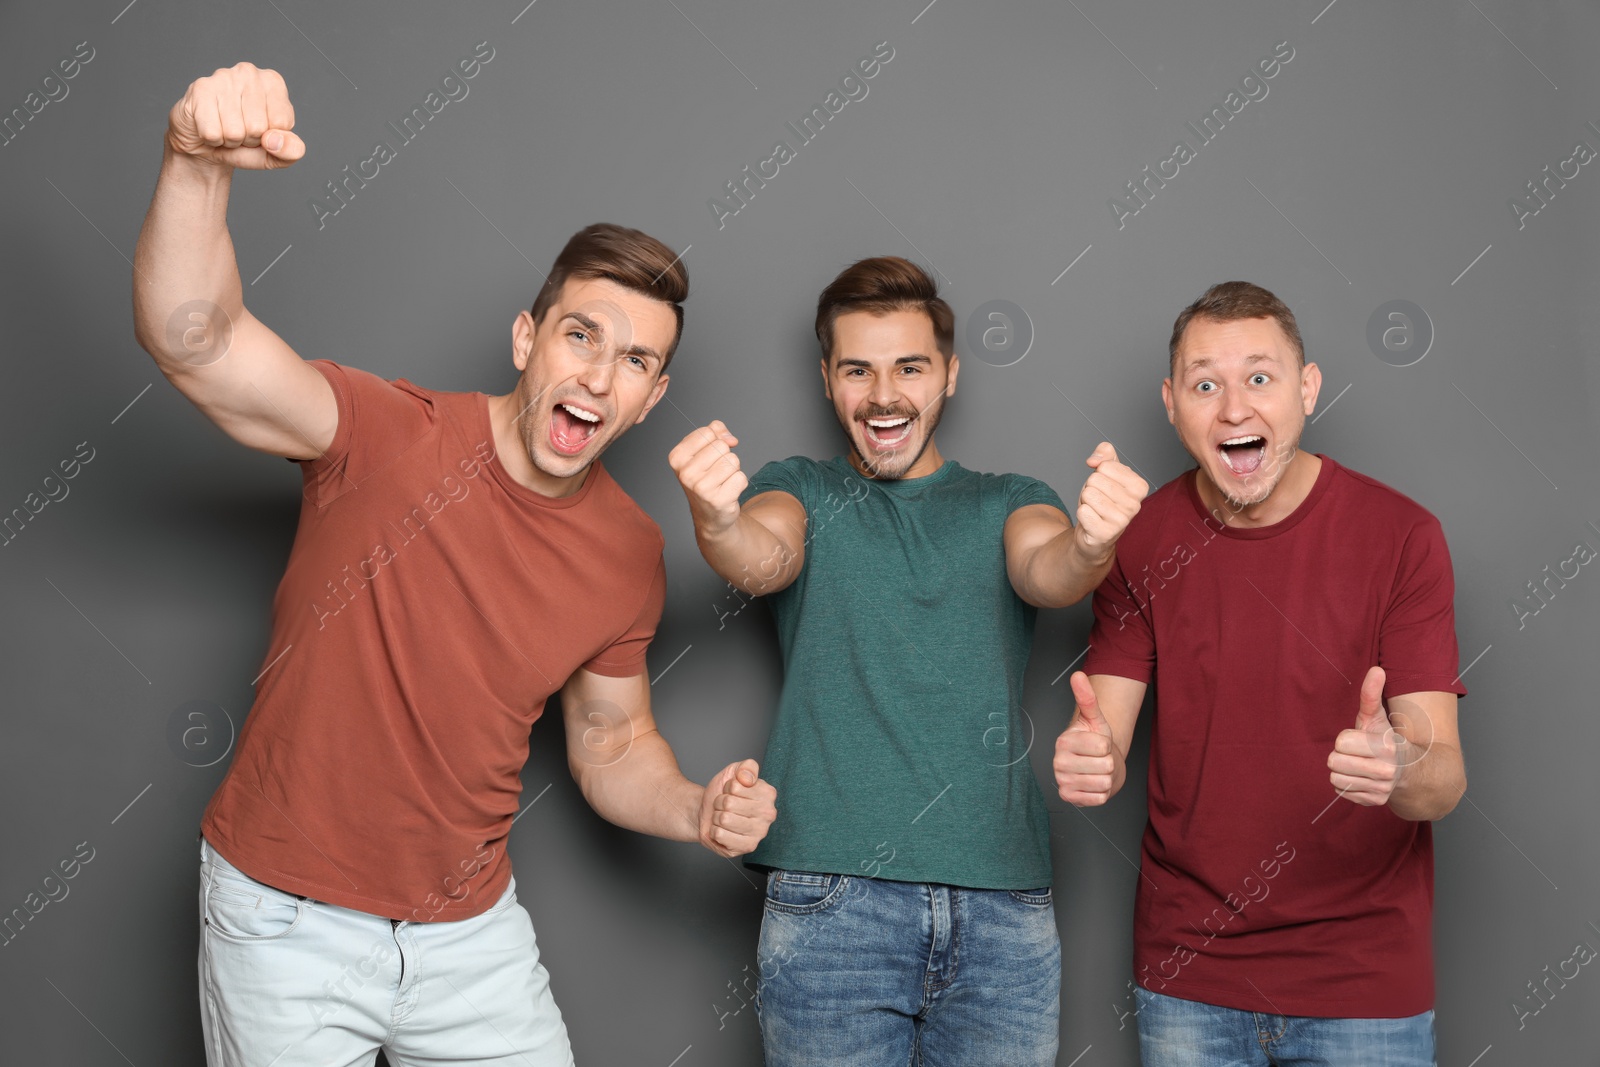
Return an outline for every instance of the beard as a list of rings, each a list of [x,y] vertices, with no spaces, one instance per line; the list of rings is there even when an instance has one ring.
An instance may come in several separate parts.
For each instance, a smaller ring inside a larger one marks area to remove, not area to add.
[[[942,415],[944,396],[942,392],[937,399],[920,412],[901,410],[869,410],[863,418],[890,418],[907,415],[917,424],[922,436],[920,444],[914,453],[893,452],[883,459],[873,460],[864,455],[857,443],[855,432],[856,420],[847,421],[836,409],[836,415],[849,442],[852,456],[858,469],[875,479],[886,480],[898,480],[918,462],[931,442]]]

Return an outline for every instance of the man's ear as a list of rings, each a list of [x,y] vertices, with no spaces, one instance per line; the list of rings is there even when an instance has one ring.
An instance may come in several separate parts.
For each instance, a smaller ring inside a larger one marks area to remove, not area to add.
[[[1173,396],[1172,379],[1169,377],[1162,380],[1162,398],[1169,422],[1175,425],[1175,410]]]
[[[953,352],[948,356],[948,378],[947,387],[943,394],[947,397],[951,397],[955,395],[957,380],[960,365],[959,356]]]
[[[664,396],[671,378],[665,374],[661,374],[654,386],[648,399],[634,425],[641,424],[649,413]]]
[[[827,399],[832,400],[831,385],[829,374],[828,360],[825,356],[820,362],[820,369],[824,384],[824,394]]]
[[[530,310],[523,309],[519,314],[513,324],[512,338],[513,362],[519,372],[525,369],[530,356],[536,331]]]
[[[1322,380],[1319,367],[1314,363],[1308,363],[1302,368],[1301,377],[1301,386],[1303,405],[1303,414],[1310,417],[1313,413],[1319,393]]]

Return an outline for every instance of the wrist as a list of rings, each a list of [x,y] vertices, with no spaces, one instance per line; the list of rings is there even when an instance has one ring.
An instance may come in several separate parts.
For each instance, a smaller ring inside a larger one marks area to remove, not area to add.
[[[218,187],[230,184],[234,168],[230,165],[180,150],[171,143],[170,134],[164,142],[162,168],[164,174],[180,180]]]
[[[1090,537],[1081,524],[1073,528],[1072,554],[1083,568],[1090,571],[1109,566],[1115,551],[1116,539],[1100,542],[1091,542]]]

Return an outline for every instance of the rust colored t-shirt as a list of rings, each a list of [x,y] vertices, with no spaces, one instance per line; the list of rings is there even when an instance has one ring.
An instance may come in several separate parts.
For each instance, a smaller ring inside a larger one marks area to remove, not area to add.
[[[492,906],[511,878],[505,843],[518,806],[531,726],[549,699],[579,668],[618,678],[639,675],[665,599],[660,529],[596,462],[577,494],[548,498],[516,483],[498,460],[484,394],[436,392],[323,361],[314,362],[337,396],[338,430],[325,456],[303,463],[304,498],[294,546],[273,603],[272,634],[258,688],[231,766],[204,814],[201,831],[216,850],[251,877],[295,894],[386,917],[419,921],[468,919]]]
[[[1190,471],[1152,493],[1119,542],[1116,563],[1096,594],[1086,671],[1154,683],[1155,701],[1148,782],[1149,810],[1135,910],[1135,970],[1141,987],[1175,997],[1243,1010],[1318,1017],[1393,1018],[1417,1014],[1433,1007],[1431,823],[1404,820],[1386,807],[1364,807],[1338,797],[1326,764],[1340,730],[1355,727],[1361,682],[1374,664],[1386,670],[1385,698],[1426,690],[1462,694],[1453,611],[1454,574],[1438,519],[1408,497],[1325,457],[1310,494],[1290,516],[1271,526],[1238,529],[1205,512]]]

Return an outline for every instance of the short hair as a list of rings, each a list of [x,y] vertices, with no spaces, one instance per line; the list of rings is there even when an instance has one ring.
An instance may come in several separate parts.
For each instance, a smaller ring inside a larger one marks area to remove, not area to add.
[[[672,341],[663,355],[662,370],[670,362],[681,338],[684,315],[681,304],[688,297],[689,285],[687,270],[680,257],[660,241],[638,230],[607,223],[597,223],[586,227],[572,236],[554,262],[545,282],[536,295],[530,312],[536,326],[558,298],[566,282],[571,278],[604,279],[671,306],[675,314],[676,328]]]
[[[1255,318],[1273,318],[1291,342],[1303,367],[1305,363],[1304,345],[1294,314],[1277,296],[1265,288],[1243,281],[1229,281],[1213,285],[1181,312],[1175,321],[1169,343],[1169,375],[1175,372],[1177,354],[1184,332],[1191,321],[1198,318],[1221,322]]]
[[[834,342],[834,324],[842,314],[861,311],[881,316],[894,311],[922,311],[930,317],[938,350],[948,358],[954,353],[954,318],[950,307],[938,294],[938,286],[932,277],[920,267],[900,257],[888,256],[863,259],[846,268],[824,289],[818,299],[815,328],[825,361],[831,359]]]

